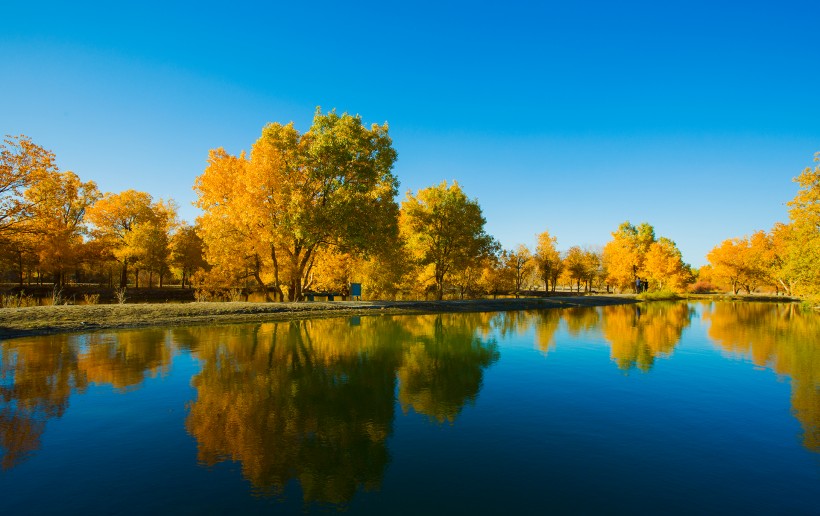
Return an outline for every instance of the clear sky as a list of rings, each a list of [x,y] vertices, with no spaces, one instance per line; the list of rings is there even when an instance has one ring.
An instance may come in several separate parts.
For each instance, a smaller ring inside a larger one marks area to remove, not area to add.
[[[189,2],[175,7],[171,2],[34,2],[4,1],[0,7],[0,134],[24,134],[56,153],[60,167],[113,192],[133,188],[178,201],[183,219],[195,219],[193,181],[203,170],[209,149],[221,146],[234,153],[249,148],[267,122],[293,122],[306,131],[316,106],[360,114],[366,123],[387,121],[399,156],[395,169],[403,193],[455,178],[483,206],[488,231],[507,247],[535,243],[535,234],[546,229],[558,237],[560,247],[605,244],[621,221],[653,223],[657,234],[676,240],[687,262],[702,266],[707,252],[725,238],[740,236],[787,219],[785,203],[796,194],[792,181],[820,149],[820,3],[815,0],[766,2],[675,1],[447,2]]]

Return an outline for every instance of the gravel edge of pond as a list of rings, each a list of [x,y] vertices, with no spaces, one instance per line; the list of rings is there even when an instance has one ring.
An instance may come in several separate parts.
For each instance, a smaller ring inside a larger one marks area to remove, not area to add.
[[[539,298],[427,301],[352,301],[285,303],[253,303],[243,302],[160,304],[92,305],[44,306],[0,309],[0,339],[61,333],[87,332],[96,330],[246,322],[256,322],[323,317],[471,312],[487,312],[557,308],[603,306],[636,303],[634,296],[562,296]]]

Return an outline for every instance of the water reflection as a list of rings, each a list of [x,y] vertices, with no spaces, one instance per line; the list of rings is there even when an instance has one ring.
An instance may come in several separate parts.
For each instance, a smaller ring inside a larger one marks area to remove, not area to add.
[[[627,371],[635,367],[647,373],[653,366],[656,358],[670,355],[680,341],[684,329],[690,325],[694,311],[687,303],[651,303],[643,304],[604,307],[601,329],[604,337],[611,345],[611,356],[620,369]]]
[[[0,455],[3,469],[15,467],[38,450],[47,421],[66,413],[71,395],[86,392],[91,384],[109,386],[116,394],[137,390],[148,378],[169,374],[174,356],[181,352],[197,359],[201,369],[189,380],[196,393],[188,408],[184,427],[196,441],[198,461],[209,466],[225,461],[236,462],[259,495],[280,495],[293,481],[299,484],[305,501],[345,505],[358,491],[378,489],[390,461],[388,440],[393,433],[397,407],[404,413],[417,413],[434,425],[455,424],[467,405],[475,402],[481,391],[485,372],[500,358],[496,338],[532,338],[537,349],[546,354],[557,348],[556,342],[605,342],[614,365],[627,372],[636,369],[650,374],[657,358],[671,356],[694,317],[694,305],[679,302],[521,312],[322,319],[249,325],[208,326],[10,340],[0,344]],[[708,335],[727,354],[748,357],[756,364],[791,378],[793,412],[802,425],[805,448],[820,453],[820,345],[820,317],[800,312],[794,305],[716,303],[703,305],[703,320],[709,324]]]
[[[58,335],[39,339],[35,342],[27,341],[12,341],[3,344],[0,367],[0,392],[3,404],[0,410],[0,450],[2,454],[2,468],[7,469],[13,467],[39,448],[40,439],[47,419],[62,416],[68,406],[69,397],[74,389],[81,391],[87,386],[86,375],[79,369],[77,352],[71,352],[71,345],[67,337]]]
[[[33,339],[20,339],[4,342],[0,348],[0,449],[2,453],[2,468],[7,469],[16,465],[40,447],[40,440],[48,419],[62,417],[68,406],[71,393],[83,393],[90,384],[110,385],[119,390],[138,387],[146,376],[167,371],[173,351],[165,340],[165,330],[112,333],[101,333],[84,336],[55,335]]]
[[[140,386],[147,376],[163,375],[168,372],[173,354],[173,348],[167,340],[167,331],[154,329],[124,332],[115,335],[107,334],[90,334],[85,340],[78,358],[78,367],[85,375],[88,382],[103,385],[110,385],[120,391],[129,390]]]
[[[562,311],[556,310],[546,310],[544,311],[538,311],[533,313],[535,329],[535,343],[539,350],[546,354],[555,346],[555,335],[558,329],[562,319]]]
[[[476,338],[476,329],[482,318],[443,315],[395,318],[375,317],[361,319],[356,325],[341,324],[339,319],[299,321],[251,326],[183,330],[182,341],[201,343],[192,349],[203,362],[202,371],[191,380],[197,392],[185,426],[197,440],[200,461],[210,466],[226,459],[241,462],[243,473],[261,494],[280,494],[291,479],[298,479],[305,501],[340,504],[350,500],[358,489],[371,490],[378,487],[390,458],[385,440],[392,434],[397,378],[399,383],[398,397],[404,410],[411,408],[437,422],[453,422],[464,405],[477,397],[484,370],[499,357],[495,342]]]
[[[412,343],[404,349],[401,365],[397,373],[400,381],[399,400],[405,412],[410,408],[438,422],[453,422],[466,403],[475,401],[481,387],[483,371],[498,359],[499,355],[494,341],[485,342],[476,336],[476,330],[486,318],[486,314],[469,314],[459,317],[436,317],[433,322],[433,332],[425,331],[430,317],[422,319],[422,328],[417,328],[412,338]]]
[[[715,303],[703,315],[710,324],[708,335],[724,350],[735,355],[748,356],[756,366],[772,368],[777,374],[791,377],[792,394],[791,401],[793,411],[803,428],[803,443],[810,450],[820,453],[820,318],[815,314],[802,312],[799,306],[792,304],[745,303]]]
[[[306,500],[339,503],[349,500],[358,488],[371,489],[378,487],[389,458],[385,440],[392,430],[395,382],[394,372],[402,355],[393,345],[378,345],[400,336],[403,329],[390,320],[376,317],[370,331],[360,332],[358,328],[338,324],[338,320],[297,321],[227,329],[215,336],[212,329],[195,352],[204,361],[202,369],[191,381],[197,392],[196,401],[191,405],[185,428],[197,439],[199,460],[209,466],[226,459],[241,463],[243,473],[262,494],[278,494],[292,477],[299,480]]]

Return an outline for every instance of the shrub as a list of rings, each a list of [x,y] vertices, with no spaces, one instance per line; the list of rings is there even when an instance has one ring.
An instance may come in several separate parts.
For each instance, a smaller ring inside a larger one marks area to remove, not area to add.
[[[233,288],[228,290],[225,296],[226,296],[227,300],[231,302],[239,302],[243,300],[243,294],[241,289]]]
[[[708,281],[700,280],[690,286],[688,290],[692,293],[701,294],[711,293],[717,291],[716,287]]]
[[[5,294],[0,297],[0,307],[5,308],[27,307],[32,306],[37,306],[37,301],[32,295],[25,295],[23,291],[18,294]]]
[[[672,291],[666,290],[655,291],[645,292],[638,295],[637,298],[643,300],[649,301],[672,300],[677,300],[682,298],[678,293]]]

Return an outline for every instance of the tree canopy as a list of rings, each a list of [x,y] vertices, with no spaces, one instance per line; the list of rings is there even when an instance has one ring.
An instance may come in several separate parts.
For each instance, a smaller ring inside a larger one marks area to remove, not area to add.
[[[311,273],[319,253],[332,249],[368,254],[377,252],[379,241],[374,235],[389,237],[397,232],[398,207],[395,198],[399,182],[391,171],[397,156],[385,125],[364,126],[360,117],[332,112],[323,115],[317,108],[312,127],[301,135],[292,124],[268,124],[253,146],[250,155],[231,156],[221,148],[211,151],[207,170],[196,180],[197,204],[205,212],[199,220],[209,259],[216,269],[222,271],[235,265],[237,256],[242,257],[260,287],[267,292],[269,283],[276,294],[295,301],[302,300],[304,290],[311,286]]]

